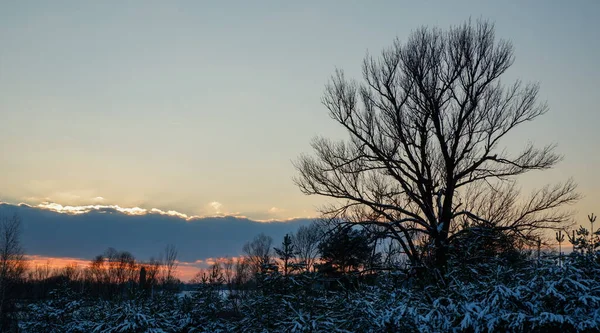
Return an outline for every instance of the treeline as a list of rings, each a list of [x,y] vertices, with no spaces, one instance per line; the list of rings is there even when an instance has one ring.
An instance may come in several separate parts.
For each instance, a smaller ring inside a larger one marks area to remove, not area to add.
[[[67,289],[85,298],[109,300],[124,300],[156,295],[165,291],[176,292],[202,284],[215,285],[222,289],[228,289],[232,294],[259,288],[261,278],[268,275],[278,274],[284,277],[301,274],[315,274],[322,278],[316,283],[323,288],[329,287],[330,281],[364,274],[375,269],[391,269],[400,267],[402,257],[396,248],[365,229],[336,226],[321,221],[300,227],[296,232],[286,235],[281,244],[275,245],[271,237],[261,233],[241,248],[243,255],[239,257],[218,259],[209,267],[200,271],[190,282],[191,287],[185,285],[176,277],[178,252],[174,245],[169,245],[155,258],[145,261],[138,260],[131,252],[109,248],[84,266],[72,263],[62,267],[55,267],[50,263],[29,265],[20,244],[20,216],[2,219],[2,228],[5,238],[2,244],[5,248],[3,253],[1,285],[3,291],[4,313],[13,308],[16,301],[34,302],[55,297],[53,291]]]
[[[263,234],[258,235],[242,247],[243,256],[235,258],[223,258],[215,260],[209,268],[200,271],[190,282],[194,284],[222,284],[232,291],[247,288],[256,288],[260,278],[269,275],[279,275],[283,277],[311,274],[320,276],[319,286],[327,289],[333,280],[344,280],[348,282],[350,277],[360,277],[378,270],[399,270],[407,267],[401,252],[391,243],[364,228],[329,224],[323,221],[316,221],[309,225],[300,227],[295,233],[286,234],[280,244],[275,244],[270,236]]]
[[[113,248],[108,248],[104,253],[97,256],[85,267],[81,267],[75,263],[69,264],[61,268],[52,268],[50,262],[30,267],[22,277],[19,298],[29,300],[44,299],[50,296],[50,291],[60,288],[69,288],[88,297],[96,297],[104,299],[116,299],[131,298],[141,293],[151,295],[155,292],[166,289],[176,290],[181,282],[175,276],[175,271],[177,267],[177,251],[174,245],[168,245],[158,259],[152,258],[147,261],[136,260],[135,256],[127,251],[119,251]]]
[[[262,288],[266,278],[275,276],[283,278],[305,276],[312,276],[312,287],[329,290],[355,288],[360,284],[375,280],[378,273],[385,272],[401,277],[400,284],[412,279],[424,285],[434,280],[439,272],[412,265],[397,244],[381,236],[376,227],[368,227],[321,220],[299,228],[295,233],[286,234],[280,244],[275,244],[270,236],[259,234],[243,246],[241,257],[215,259],[209,267],[202,269],[187,284],[177,278],[178,254],[175,245],[169,245],[155,258],[145,261],[137,260],[132,253],[109,248],[84,266],[73,263],[60,268],[52,267],[50,262],[29,267],[19,246],[12,250],[13,254],[4,256],[1,277],[4,299],[35,301],[50,298],[53,290],[70,289],[83,297],[110,300],[124,300],[156,295],[165,291],[175,293],[185,290],[193,290],[208,285],[227,291],[232,295]],[[462,234],[460,241],[450,248],[450,257],[454,272],[460,272],[468,278],[477,278],[472,269],[462,269],[473,265],[478,267],[477,274],[483,274],[481,262],[489,264],[519,265],[536,256],[535,249],[520,242],[518,238],[494,229],[477,228]],[[596,235],[582,227],[567,235],[576,252],[587,251],[591,254],[600,243],[593,240]],[[4,219],[3,229],[12,230],[14,239],[11,244],[18,244],[19,216]],[[562,243],[565,235],[562,231],[556,238]]]
[[[296,232],[285,235],[280,245],[275,243],[270,236],[259,234],[243,246],[241,256],[232,258],[217,258],[209,267],[200,270],[189,283],[184,283],[176,277],[178,265],[176,246],[170,245],[158,256],[147,261],[139,261],[131,252],[110,248],[96,257],[85,266],[72,263],[60,268],[52,267],[50,262],[27,267],[25,261],[21,259],[22,269],[13,278],[14,298],[33,301],[51,297],[51,291],[61,288],[68,288],[85,297],[113,300],[131,299],[142,296],[152,296],[163,291],[176,292],[183,290],[192,290],[202,284],[218,285],[232,293],[259,288],[259,278],[269,275],[278,274],[284,277],[302,274],[314,274],[322,277],[318,284],[327,289],[335,279],[348,281],[351,276],[357,277],[371,273],[376,270],[392,270],[404,267],[402,255],[394,246],[361,227],[357,228],[334,226],[321,221],[300,227]]]

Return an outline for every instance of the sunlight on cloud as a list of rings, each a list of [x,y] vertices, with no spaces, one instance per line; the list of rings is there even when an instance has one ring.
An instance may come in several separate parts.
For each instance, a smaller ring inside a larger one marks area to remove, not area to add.
[[[172,210],[165,211],[155,208],[149,210],[138,207],[127,208],[116,205],[96,205],[74,206],[64,206],[58,203],[44,202],[36,206],[39,208],[45,209],[60,213],[75,215],[88,213],[94,211],[99,211],[109,209],[114,210],[127,215],[138,215],[157,214],[177,217],[182,219],[189,220],[201,217],[199,216],[192,216]]]
[[[214,201],[209,204],[216,212],[216,213],[220,213],[220,209],[222,206],[222,204],[216,201]]]
[[[173,210],[164,211],[156,208],[146,209],[138,207],[133,207],[129,208],[116,205],[87,205],[79,206],[63,205],[52,202],[44,202],[36,206],[32,206],[22,203],[24,205],[48,210],[59,213],[74,215],[89,213],[95,211],[113,210],[128,215],[139,216],[151,214],[155,214],[180,218],[187,221],[208,217],[226,217],[247,218],[247,217],[238,213],[224,213],[219,210],[223,205],[215,201],[208,204],[216,210],[215,214],[205,215],[207,216],[195,215],[189,215]]]
[[[276,207],[271,208],[266,212],[271,216],[268,218],[253,218],[239,212],[232,212],[222,211],[223,206],[220,202],[214,201],[207,204],[215,211],[211,214],[195,215],[190,215],[173,210],[163,210],[156,208],[126,207],[122,207],[118,205],[104,205],[100,204],[84,205],[63,205],[55,202],[45,201],[39,204],[33,205],[26,203],[19,203],[19,205],[43,209],[58,213],[72,215],[79,215],[94,212],[104,213],[117,212],[127,215],[135,216],[154,215],[160,215],[173,217],[182,219],[189,222],[196,219],[222,217],[230,217],[244,219],[250,219],[256,222],[286,222],[301,218],[311,218],[310,216],[300,217],[284,217],[280,215],[287,211]],[[105,199],[101,197],[96,198],[99,202],[100,198]]]
[[[274,207],[273,207],[268,210],[268,212],[271,214],[276,214],[284,212],[285,210],[280,208]]]
[[[94,210],[111,209],[130,215],[144,215],[148,213],[148,210],[138,207],[126,208],[115,205],[96,205],[74,206],[64,206],[60,204],[49,202],[43,202],[36,207],[50,210],[61,213],[74,214],[74,215],[87,213]]]
[[[189,216],[186,214],[175,211],[174,210],[164,211],[161,210],[156,208],[152,208],[149,212],[154,213],[162,215],[174,216],[177,217],[187,220],[194,218],[196,218],[199,216]]]

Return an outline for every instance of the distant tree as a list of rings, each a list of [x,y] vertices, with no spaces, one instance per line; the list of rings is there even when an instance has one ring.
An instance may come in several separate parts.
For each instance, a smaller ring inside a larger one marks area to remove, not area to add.
[[[50,261],[47,261],[43,264],[36,264],[33,268],[28,270],[27,274],[28,280],[33,286],[31,290],[33,298],[37,299],[41,298],[45,296],[49,290],[48,282],[48,278],[51,276],[52,270],[50,266]]]
[[[109,297],[117,296],[122,297],[126,291],[133,291],[134,286],[139,282],[139,270],[141,266],[130,252],[124,251],[119,251],[113,248],[108,248],[103,254],[95,257],[84,271],[85,280],[92,286],[92,291],[100,296]],[[75,267],[67,267],[63,272],[71,277],[75,278],[74,273],[78,276],[82,273]]]
[[[571,215],[557,209],[576,200],[575,184],[571,181],[537,190],[529,199],[519,197],[514,178],[530,171],[551,169],[561,159],[552,144],[539,148],[528,142],[519,153],[511,154],[502,146],[503,140],[512,130],[545,114],[548,109],[545,103],[538,103],[539,84],[523,84],[520,80],[506,87],[499,79],[513,63],[513,48],[510,42],[496,39],[493,25],[483,20],[473,24],[469,22],[446,31],[424,27],[413,32],[405,44],[397,40],[377,59],[367,56],[363,64],[363,84],[348,80],[341,70],[336,71],[325,91],[323,102],[332,118],[348,132],[350,140],[337,142],[317,137],[312,144],[317,157],[303,155],[295,164],[300,176],[295,180],[303,193],[321,195],[337,199],[337,203],[323,209],[324,216],[337,218],[341,223],[377,224],[386,228],[387,236],[397,241],[413,265],[445,269],[450,245],[454,236],[460,234],[463,226],[493,228],[511,233],[529,242],[537,238],[537,231],[546,228],[559,228]]]
[[[285,277],[290,273],[292,267],[291,265],[296,257],[297,251],[292,241],[292,237],[288,234],[286,234],[283,240],[280,248],[274,248],[275,252],[281,261],[283,266],[283,270],[282,272]]]
[[[164,283],[167,285],[169,285],[175,281],[174,275],[177,268],[177,260],[178,252],[176,248],[172,243],[166,246],[164,253]]]
[[[69,281],[76,281],[80,279],[81,275],[81,271],[76,263],[71,263],[66,265],[60,270],[59,274],[64,277]]]
[[[158,260],[152,257],[145,265],[146,269],[146,280],[147,282],[151,287],[157,285],[159,282],[159,278],[161,273],[162,263]]]
[[[233,267],[234,273],[233,283],[236,287],[238,289],[249,281],[251,276],[252,270],[250,262],[247,258],[238,258],[235,262]]]
[[[103,255],[97,255],[90,263],[88,269],[88,275],[91,281],[96,284],[100,285],[101,284],[109,284],[108,271],[105,265],[105,259]]]
[[[109,283],[117,285],[121,285],[129,281],[132,281],[136,279],[138,269],[135,258],[132,254],[126,251],[118,251],[112,248],[108,248],[103,256],[107,261],[108,267]]]
[[[139,288],[142,290],[146,290],[147,288],[147,274],[145,266],[142,265],[140,269],[139,276]]]
[[[223,273],[224,281],[230,289],[231,289],[234,279],[235,274],[234,267],[235,262],[233,258],[226,257],[223,263]]]
[[[217,260],[207,269],[203,269],[196,273],[194,277],[190,281],[191,283],[196,284],[208,284],[214,286],[220,287],[225,282],[225,278],[222,266]]]
[[[25,271],[24,251],[21,246],[20,240],[21,224],[21,218],[16,214],[11,217],[4,217],[0,218],[0,331],[8,331],[12,321],[11,313],[14,313],[14,296],[11,292],[13,290],[12,286],[23,278]]]
[[[273,241],[271,237],[261,233],[255,237],[252,241],[248,242],[244,245],[242,250],[246,255],[252,271],[253,273],[257,273],[263,271],[266,267],[266,266],[271,264],[271,255],[272,243]]]
[[[569,241],[573,246],[573,252],[592,257],[596,254],[597,250],[600,246],[600,230],[593,231],[593,225],[596,220],[596,216],[593,214],[587,216],[590,223],[592,232],[586,228],[580,225],[579,229],[573,230],[571,235],[567,234]]]
[[[324,264],[323,268],[345,273],[358,270],[368,265],[371,261],[373,249],[373,244],[364,230],[358,230],[347,226],[336,228],[330,231],[325,238],[319,245],[319,251]]]
[[[318,223],[314,222],[307,226],[300,226],[292,238],[292,242],[296,250],[299,261],[304,264],[307,271],[309,271],[313,266],[318,254],[318,247],[323,235],[323,228]]]
[[[29,280],[36,281],[42,281],[47,279],[50,277],[52,270],[50,266],[50,262],[48,260],[45,264],[41,265],[36,264],[34,268],[28,272],[29,278]]]
[[[211,265],[210,270],[208,275],[207,273],[207,282],[214,285],[219,286],[221,286],[225,281],[225,279],[221,265],[218,261],[216,261]]]

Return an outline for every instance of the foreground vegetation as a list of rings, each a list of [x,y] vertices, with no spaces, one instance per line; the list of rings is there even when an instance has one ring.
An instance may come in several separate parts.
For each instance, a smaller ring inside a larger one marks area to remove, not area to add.
[[[118,261],[105,261],[104,277],[101,281],[86,280],[87,273],[72,274],[73,266],[55,272],[42,281],[31,277],[12,281],[12,290],[21,292],[3,300],[13,310],[4,312],[9,323],[6,330],[26,332],[451,332],[600,332],[600,231],[592,234],[582,226],[568,238],[574,249],[569,255],[538,250],[519,249],[499,234],[480,234],[482,242],[471,240],[471,247],[450,252],[450,269],[441,276],[417,270],[398,259],[403,257],[370,239],[357,229],[324,229],[315,224],[285,237],[280,247],[273,247],[268,236],[260,235],[245,245],[246,255],[238,260],[217,261],[208,269],[199,273],[191,283],[184,285],[162,278],[150,289],[143,265],[139,266],[139,276],[131,276],[122,281],[110,278],[111,274],[117,276]],[[299,258],[301,244],[310,244],[316,251],[311,267]],[[306,231],[321,236],[307,243]],[[166,265],[160,265],[156,276],[165,276]],[[100,265],[97,257],[83,273]],[[180,292],[184,288],[193,292]]]
[[[67,287],[54,291],[49,299],[26,305],[21,313],[19,325],[24,332],[439,332],[446,331],[469,332],[600,332],[600,267],[596,256],[573,254],[559,264],[557,257],[526,259],[518,266],[494,265],[479,265],[468,267],[466,271],[447,273],[447,285],[423,285],[401,273],[380,274],[375,277],[346,276],[327,289],[317,287],[320,279],[318,273],[304,273],[284,277],[278,273],[259,276],[260,287],[252,290],[236,291],[224,294],[220,283],[209,283],[200,287],[196,293],[181,297],[171,293],[162,293],[152,298],[140,295],[130,299],[118,301],[98,300],[77,293]],[[479,270],[489,272],[480,275]]]

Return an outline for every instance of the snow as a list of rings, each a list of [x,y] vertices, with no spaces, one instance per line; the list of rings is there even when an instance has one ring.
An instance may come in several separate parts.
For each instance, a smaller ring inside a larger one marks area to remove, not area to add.
[[[468,281],[453,278],[447,287],[409,285],[399,287],[390,276],[381,276],[377,285],[362,285],[358,290],[329,291],[312,289],[304,281],[314,280],[291,277],[287,281],[280,276],[265,277],[263,290],[246,290],[244,296],[234,298],[216,288],[208,287],[184,295],[164,294],[154,298],[140,298],[118,301],[103,301],[90,299],[71,293],[57,293],[53,299],[28,304],[19,324],[23,332],[209,332],[429,332],[561,331],[586,332],[600,330],[600,265],[574,261],[561,267],[552,261],[542,262],[535,266],[512,270],[498,268],[490,271],[504,272],[505,276],[492,274]]]

